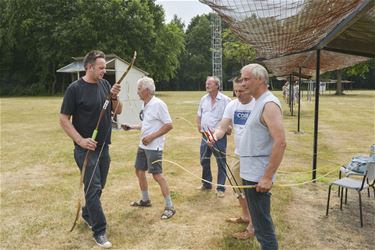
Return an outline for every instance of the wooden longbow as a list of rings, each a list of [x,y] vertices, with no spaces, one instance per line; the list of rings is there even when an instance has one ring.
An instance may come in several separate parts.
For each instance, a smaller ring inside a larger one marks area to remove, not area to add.
[[[77,223],[79,216],[81,208],[82,199],[81,195],[83,191],[83,182],[86,170],[90,157],[90,150],[87,150],[83,164],[81,172],[79,186],[79,190],[77,204],[76,215],[72,226],[70,230],[71,233],[74,229]],[[102,108],[95,128],[92,134],[91,139],[95,140],[97,135],[100,123],[108,106],[111,101],[111,96],[110,92],[107,96]],[[121,85],[122,82],[133,66],[136,58],[136,51],[135,51],[131,62],[128,66],[127,69],[116,83]],[[114,109],[114,113],[116,113],[119,103],[119,101]],[[100,154],[97,160],[98,162],[100,158]],[[89,187],[90,186],[88,184],[87,191]],[[107,133],[105,137],[107,137],[108,133]],[[96,171],[93,171],[93,175],[94,173]],[[104,138],[105,142],[106,138]],[[103,145],[104,147],[104,142]]]

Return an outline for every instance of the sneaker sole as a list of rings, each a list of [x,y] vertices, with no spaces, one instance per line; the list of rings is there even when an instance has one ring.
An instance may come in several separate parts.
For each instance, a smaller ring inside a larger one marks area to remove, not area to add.
[[[109,244],[104,243],[106,244],[101,244],[96,241],[94,237],[93,238],[93,239],[97,245],[103,248],[110,249],[108,248],[112,248],[112,243],[108,242],[107,243]]]

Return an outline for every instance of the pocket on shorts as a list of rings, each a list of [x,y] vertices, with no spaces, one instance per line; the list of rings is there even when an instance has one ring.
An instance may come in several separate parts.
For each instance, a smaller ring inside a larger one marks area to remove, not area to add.
[[[156,150],[150,150],[149,155],[149,173],[162,173],[162,162],[157,160],[162,160],[162,151]],[[157,161],[159,162],[154,162]]]

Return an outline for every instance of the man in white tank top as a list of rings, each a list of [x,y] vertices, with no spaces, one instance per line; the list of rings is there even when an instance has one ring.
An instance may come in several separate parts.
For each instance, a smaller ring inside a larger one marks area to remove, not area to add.
[[[248,119],[240,140],[239,150],[240,158],[240,175],[243,180],[244,185],[255,185],[255,188],[246,188],[245,193],[253,224],[255,235],[261,246],[261,250],[270,249],[278,249],[278,245],[270,210],[271,191],[276,172],[281,163],[286,146],[285,136],[282,118],[282,113],[280,101],[268,90],[268,72],[264,67],[258,64],[251,64],[244,66],[241,70],[242,83],[246,91],[256,99],[256,103],[254,108]]]

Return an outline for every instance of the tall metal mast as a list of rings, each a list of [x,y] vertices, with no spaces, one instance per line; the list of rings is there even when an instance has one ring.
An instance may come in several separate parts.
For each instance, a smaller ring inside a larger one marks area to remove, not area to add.
[[[223,83],[222,72],[222,40],[221,35],[222,31],[221,20],[220,16],[215,13],[211,13],[211,17],[212,41],[211,49],[212,51],[212,74],[220,79],[221,83]],[[221,84],[221,89],[223,85],[224,84]]]

